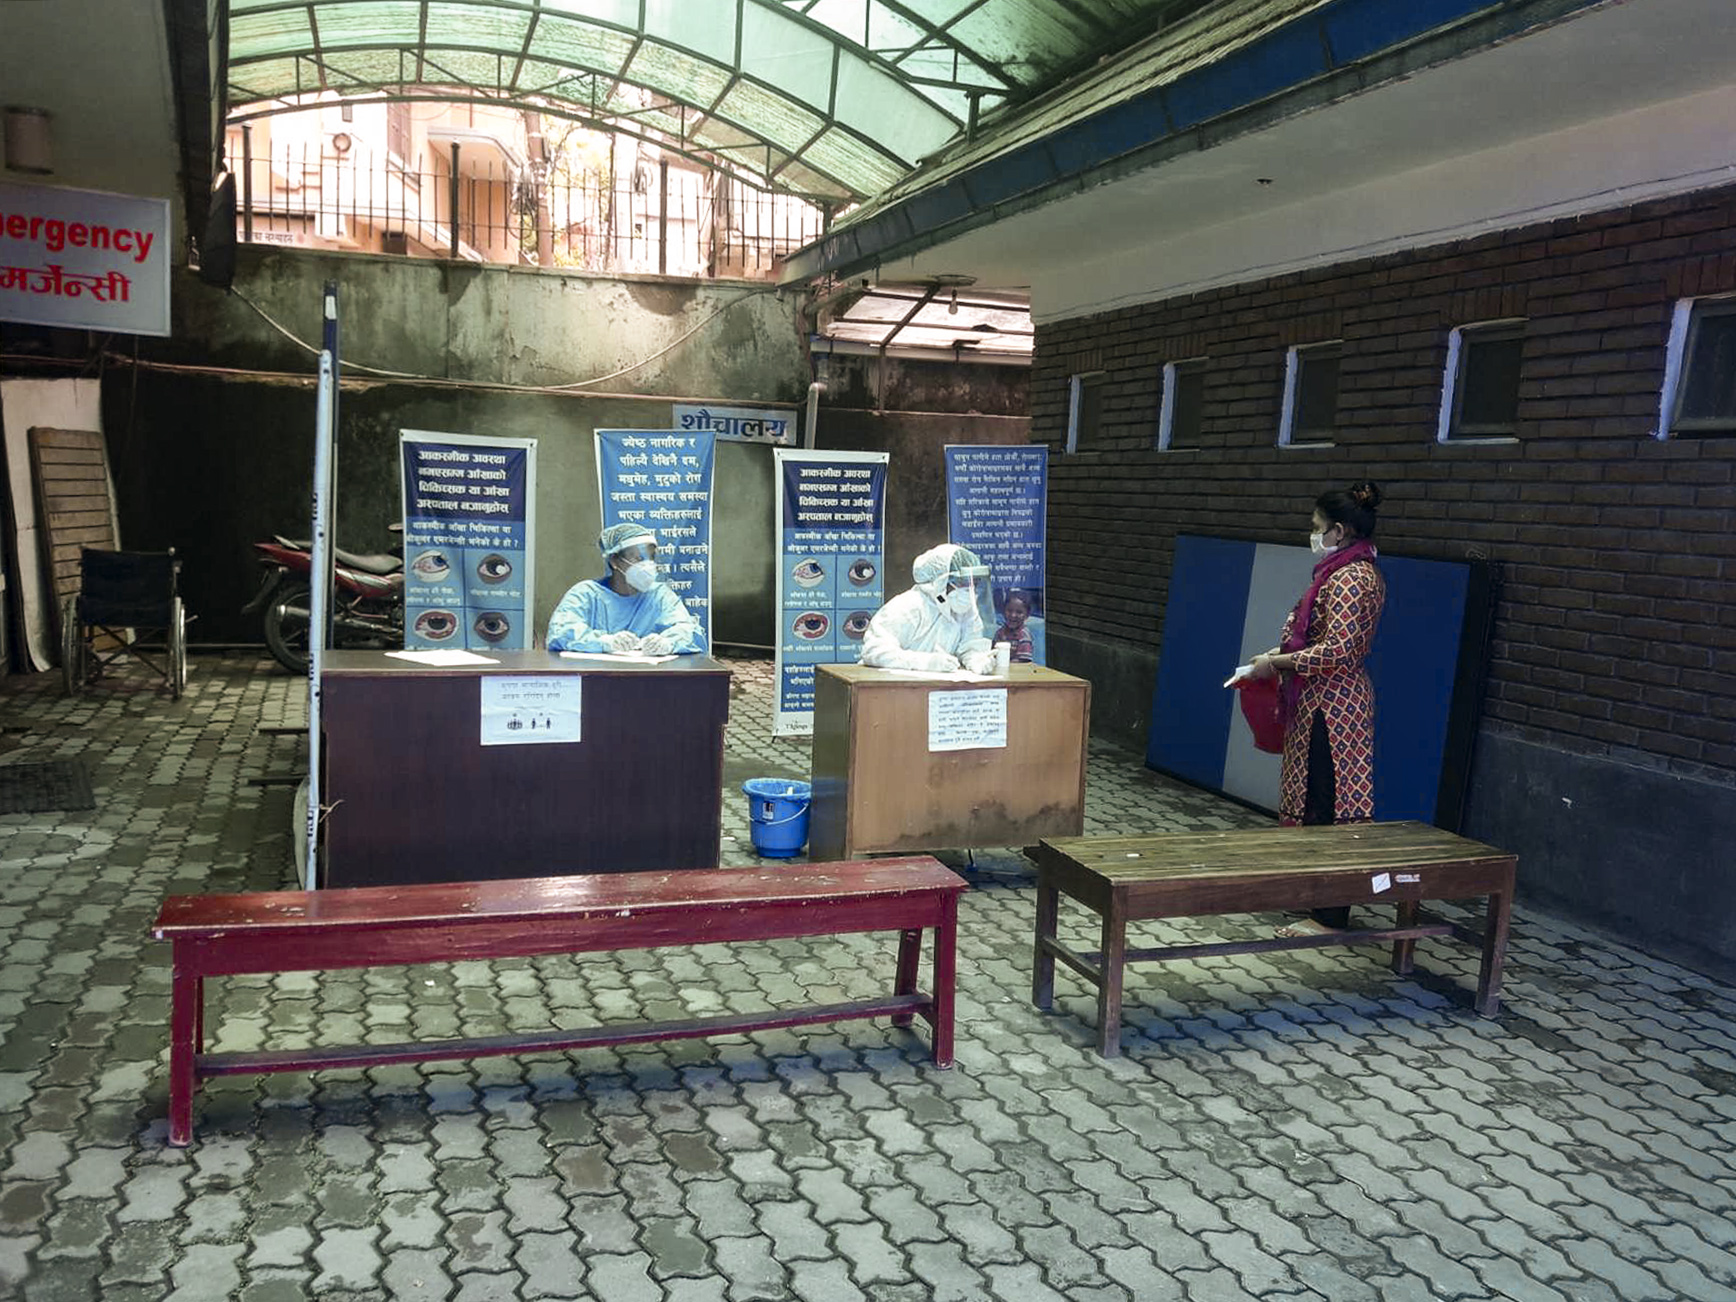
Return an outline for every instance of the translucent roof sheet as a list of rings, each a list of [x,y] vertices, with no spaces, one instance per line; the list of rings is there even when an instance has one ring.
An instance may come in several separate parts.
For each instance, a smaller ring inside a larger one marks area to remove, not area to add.
[[[964,134],[974,114],[1024,102],[1173,18],[1219,0],[229,0],[229,105],[239,119],[289,109],[293,98],[315,92],[351,97],[487,99],[637,134],[678,152],[716,156],[748,180],[835,203],[857,203],[887,189],[918,162]]]

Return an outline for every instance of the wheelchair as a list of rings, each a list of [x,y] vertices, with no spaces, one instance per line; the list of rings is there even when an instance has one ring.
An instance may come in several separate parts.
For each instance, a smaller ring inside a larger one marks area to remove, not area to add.
[[[75,696],[100,677],[105,669],[129,656],[143,663],[167,683],[172,699],[178,700],[186,684],[186,614],[176,586],[181,563],[174,552],[132,552],[86,549],[81,550],[81,591],[66,598],[62,613],[62,665],[66,695]]]

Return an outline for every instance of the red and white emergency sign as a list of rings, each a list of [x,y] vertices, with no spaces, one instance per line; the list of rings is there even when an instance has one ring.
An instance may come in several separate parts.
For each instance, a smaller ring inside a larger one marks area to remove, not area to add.
[[[162,336],[170,335],[170,218],[168,201],[71,188],[0,183],[0,320],[62,327]]]

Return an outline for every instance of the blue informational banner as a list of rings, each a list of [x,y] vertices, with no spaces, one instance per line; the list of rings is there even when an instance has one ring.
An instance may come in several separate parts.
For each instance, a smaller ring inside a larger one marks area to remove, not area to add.
[[[778,470],[776,538],[779,548],[776,661],[777,696],[773,735],[811,735],[813,727],[816,664],[855,663],[868,622],[884,602],[884,523],[888,453],[812,452],[777,449],[774,453]]]
[[[532,621],[535,472],[535,441],[405,430],[400,434],[401,478],[404,494],[405,647],[418,649],[521,650],[530,648],[535,632]]]
[[[947,445],[944,449],[950,541],[974,551],[990,565],[997,626],[991,633],[992,640],[1012,645],[1012,662],[1046,664],[1044,592],[1048,450],[1046,446]]]
[[[677,594],[704,631],[709,646],[712,630],[710,583],[715,436],[711,431],[598,430],[594,433],[603,528],[622,523],[642,524],[659,540],[659,566],[669,587]]]

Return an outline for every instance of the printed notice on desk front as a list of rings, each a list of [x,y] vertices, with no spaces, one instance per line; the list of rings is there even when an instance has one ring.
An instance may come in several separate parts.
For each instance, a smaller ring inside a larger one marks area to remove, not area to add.
[[[480,676],[480,744],[484,746],[580,742],[582,676],[574,674],[529,677],[486,675]]]
[[[1007,689],[936,691],[928,693],[929,727],[928,749],[933,752],[1007,747],[1007,691]]]

